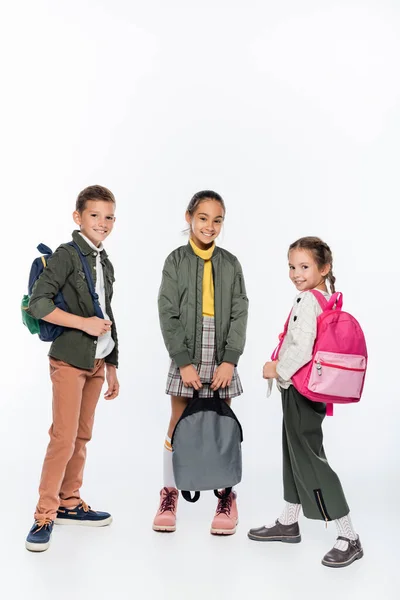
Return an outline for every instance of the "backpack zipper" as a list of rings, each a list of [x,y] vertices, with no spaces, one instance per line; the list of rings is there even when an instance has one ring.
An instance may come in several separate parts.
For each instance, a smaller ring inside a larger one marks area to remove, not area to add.
[[[356,372],[364,372],[366,368],[356,368],[348,367],[340,365],[329,363],[322,360],[315,360],[316,367],[318,372],[318,375],[322,376],[322,366],[344,370]]]

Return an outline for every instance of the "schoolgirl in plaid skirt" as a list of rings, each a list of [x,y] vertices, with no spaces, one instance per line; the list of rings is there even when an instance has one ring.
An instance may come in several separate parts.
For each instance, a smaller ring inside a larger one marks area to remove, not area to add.
[[[242,270],[238,258],[214,244],[221,230],[225,215],[225,205],[221,196],[213,191],[202,191],[194,195],[186,211],[186,220],[189,225],[190,238],[188,244],[173,251],[165,261],[158,301],[161,330],[171,361],[167,379],[166,392],[171,398],[171,417],[164,447],[164,484],[160,494],[160,503],[153,524],[154,531],[173,532],[176,528],[176,514],[178,495],[173,473],[171,439],[172,433],[190,398],[197,392],[200,397],[212,397],[217,389],[221,398],[228,402],[243,392],[237,368],[238,361],[244,349],[247,323],[248,303]],[[235,533],[238,520],[236,493],[234,489],[227,498],[220,499],[211,526],[211,534],[229,535]]]
[[[214,317],[206,316],[202,316],[202,331],[201,360],[196,366],[197,372],[202,386],[198,391],[199,397],[212,397],[214,394],[214,389],[212,383],[217,366],[216,359],[215,336],[215,324]],[[173,359],[168,373],[166,391],[167,395],[188,398],[193,398],[194,387],[187,387],[183,382],[179,368]],[[222,399],[230,399],[240,395],[243,391],[240,379],[236,367],[233,370],[233,374],[229,385],[219,388],[219,394]]]

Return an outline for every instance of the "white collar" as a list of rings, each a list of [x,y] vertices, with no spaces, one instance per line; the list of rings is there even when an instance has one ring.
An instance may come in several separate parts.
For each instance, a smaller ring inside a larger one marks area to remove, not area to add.
[[[95,250],[100,253],[104,248],[103,244],[101,242],[99,246],[95,246],[87,237],[80,232],[79,233],[79,234],[93,250]]]

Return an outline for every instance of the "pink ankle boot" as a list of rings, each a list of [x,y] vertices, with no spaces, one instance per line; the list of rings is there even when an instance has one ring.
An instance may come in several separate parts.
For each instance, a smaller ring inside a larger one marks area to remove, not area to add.
[[[160,504],[158,510],[154,519],[152,527],[154,531],[169,532],[174,532],[176,529],[176,513],[179,494],[178,490],[173,487],[168,488],[164,487],[160,492]]]
[[[232,491],[227,498],[219,499],[216,512],[211,527],[211,534],[218,535],[231,535],[235,533],[238,522],[238,512],[236,500],[236,493]]]

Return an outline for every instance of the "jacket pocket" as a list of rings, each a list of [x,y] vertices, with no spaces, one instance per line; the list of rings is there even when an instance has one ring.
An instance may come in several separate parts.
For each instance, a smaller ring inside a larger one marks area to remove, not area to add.
[[[111,290],[115,281],[115,277],[109,274],[107,274],[105,278],[105,280],[110,288]]]
[[[86,276],[85,275],[84,271],[80,270],[77,270],[75,280],[77,289],[81,290],[87,288]]]
[[[238,280],[238,284],[239,290],[240,295],[244,295],[245,293],[243,276],[240,274],[237,275]]]
[[[110,273],[106,273],[104,278],[105,284],[105,291],[109,301],[111,302],[111,301],[113,294],[113,286],[115,279],[115,277]]]

